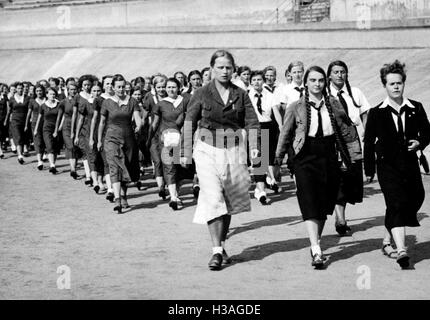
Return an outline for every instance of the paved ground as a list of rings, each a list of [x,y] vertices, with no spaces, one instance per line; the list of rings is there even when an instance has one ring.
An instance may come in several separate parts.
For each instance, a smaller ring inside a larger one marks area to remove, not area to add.
[[[323,249],[329,256],[328,268],[320,271],[313,270],[310,265],[309,244],[299,211],[293,183],[289,177],[283,177],[284,193],[271,196],[272,204],[264,208],[252,199],[252,212],[239,215],[233,218],[227,249],[235,263],[219,272],[210,272],[206,266],[212,251],[207,227],[191,223],[195,206],[189,185],[184,186],[183,198],[187,207],[178,212],[172,212],[167,203],[159,200],[153,179],[144,180],[148,187],[144,192],[133,188],[130,193],[131,210],[122,216],[114,214],[111,204],[84,185],[83,180],[74,181],[70,177],[66,161],[61,157],[58,163],[61,174],[53,176],[46,171],[37,171],[34,157],[26,158],[26,164],[20,167],[14,155],[8,153],[0,163],[0,299],[295,299],[428,299],[430,295],[430,199],[429,195],[419,213],[421,228],[408,229],[407,242],[413,262],[412,270],[402,271],[394,261],[383,256],[380,250],[384,216],[384,201],[377,182],[365,186],[365,199],[363,204],[349,207],[347,215],[354,234],[347,238],[336,237],[333,218],[329,218],[323,239]],[[57,268],[63,265],[70,267],[70,290],[60,290],[57,286]],[[430,187],[430,176],[423,176],[427,194]]]

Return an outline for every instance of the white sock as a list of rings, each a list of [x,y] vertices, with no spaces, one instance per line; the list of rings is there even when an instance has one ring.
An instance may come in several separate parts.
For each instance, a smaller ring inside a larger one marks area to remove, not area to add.
[[[312,253],[313,255],[317,254],[322,255],[322,253],[321,249],[319,245],[315,245],[317,246],[311,246]]]
[[[213,250],[213,255],[218,254],[216,253],[222,254],[223,250],[223,247],[221,246],[219,247],[213,247],[212,252]]]

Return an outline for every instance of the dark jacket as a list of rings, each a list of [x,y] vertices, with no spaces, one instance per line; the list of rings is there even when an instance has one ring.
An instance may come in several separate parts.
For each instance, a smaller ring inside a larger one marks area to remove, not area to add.
[[[382,107],[384,103],[380,103],[377,107],[370,109],[367,120],[364,142],[364,167],[366,176],[374,176],[375,172],[376,159],[382,160],[386,163],[395,163],[398,158],[407,150],[407,143],[398,138],[397,130],[392,117],[392,113],[389,107]],[[420,102],[408,100],[415,108],[408,108],[405,114],[405,141],[413,139],[419,141],[419,147],[422,151],[430,142],[430,125],[425,110]],[[417,157],[414,151],[410,156]]]
[[[229,96],[227,105],[225,105],[216,88],[213,80],[203,87],[196,90],[191,99],[187,109],[185,120],[184,131],[192,129],[191,134],[188,132],[183,133],[183,154],[189,157],[192,152],[193,137],[198,125],[199,129],[205,129],[211,132],[214,139],[213,146],[216,146],[215,138],[217,136],[217,130],[231,130],[235,132],[241,131],[241,129],[246,129],[248,133],[250,147],[257,149],[257,140],[256,138],[259,133],[260,125],[252,104],[246,91],[231,83],[229,86]],[[255,129],[251,133],[249,129]]]
[[[302,149],[307,138],[309,123],[306,105],[304,96],[299,100],[292,103],[288,108],[286,112],[284,124],[281,131],[276,152],[276,158],[283,159],[286,153],[288,153],[289,164]],[[341,153],[342,159],[347,166],[352,163],[362,159],[362,151],[357,131],[349,118],[338,101],[335,97],[330,96],[330,104],[332,107],[337,127],[333,130],[338,130],[341,141],[337,143],[337,148]]]

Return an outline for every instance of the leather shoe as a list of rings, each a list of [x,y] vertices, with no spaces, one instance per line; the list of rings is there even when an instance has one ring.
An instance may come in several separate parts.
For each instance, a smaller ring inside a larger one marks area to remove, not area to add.
[[[222,258],[222,265],[226,265],[231,264],[232,260],[228,255],[225,250],[226,249],[223,249]]]
[[[399,264],[402,269],[407,269],[409,266],[409,259],[410,259],[406,251],[404,250],[402,250],[398,252],[397,260],[396,258],[398,264]]]
[[[312,257],[312,266],[316,269],[322,269],[324,265],[324,260],[322,255],[320,254],[314,254]]]
[[[106,200],[110,201],[111,202],[115,201],[114,200],[114,194],[112,192],[108,192],[108,194],[106,196]]]
[[[209,269],[213,271],[216,271],[221,269],[221,265],[222,265],[223,258],[222,254],[218,253],[213,255],[208,264]]]

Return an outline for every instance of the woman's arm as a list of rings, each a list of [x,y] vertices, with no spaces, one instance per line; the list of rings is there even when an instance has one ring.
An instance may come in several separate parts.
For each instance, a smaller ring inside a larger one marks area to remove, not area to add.
[[[71,121],[71,132],[70,137],[73,142],[75,135],[75,124],[77,117],[77,112],[78,108],[75,104],[75,106],[73,106],[73,109]],[[77,134],[76,135],[77,137]]]
[[[57,116],[56,123],[53,136],[55,137],[53,138],[57,137],[58,132],[62,126],[64,120],[63,113],[63,109],[60,108]],[[61,121],[61,125],[60,123],[60,119],[62,119]]]
[[[94,110],[93,116],[91,120],[90,129],[89,142],[89,146],[92,150],[94,143],[94,133],[98,116],[98,111],[96,110]]]
[[[28,108],[27,116],[26,117],[24,131],[27,131],[28,129],[28,125],[30,122],[32,114],[32,108],[30,108],[32,107]]]
[[[40,112],[39,112],[36,122],[35,128],[34,131],[34,136],[36,136],[38,132],[40,123],[41,122],[41,118],[42,116]]]
[[[78,145],[79,143],[79,134],[83,124],[84,118],[84,114],[83,116],[80,112],[79,114],[77,124],[75,137],[74,142],[75,145]]]
[[[106,117],[106,116],[102,114],[100,120],[98,131],[98,139],[97,148],[100,152],[102,149],[102,137],[105,125]]]
[[[282,117],[280,111],[281,105],[277,105],[273,106],[273,111],[274,117],[280,130],[281,130],[283,124]]]
[[[6,126],[8,122],[9,120],[10,122],[9,116],[10,118],[11,110],[11,109],[9,101],[6,101],[6,107],[7,111],[6,116],[4,122],[4,126]]]
[[[142,124],[142,119],[139,111],[135,110],[133,113],[134,119],[136,125],[135,132],[136,133],[140,132],[140,131]]]
[[[376,127],[379,125],[377,119],[377,113],[378,109],[376,108],[369,111],[369,112],[365,129],[364,144],[364,152],[363,150],[364,158],[364,169],[367,180],[369,182],[373,181],[374,176],[376,171],[376,165],[375,144],[377,136]]]

